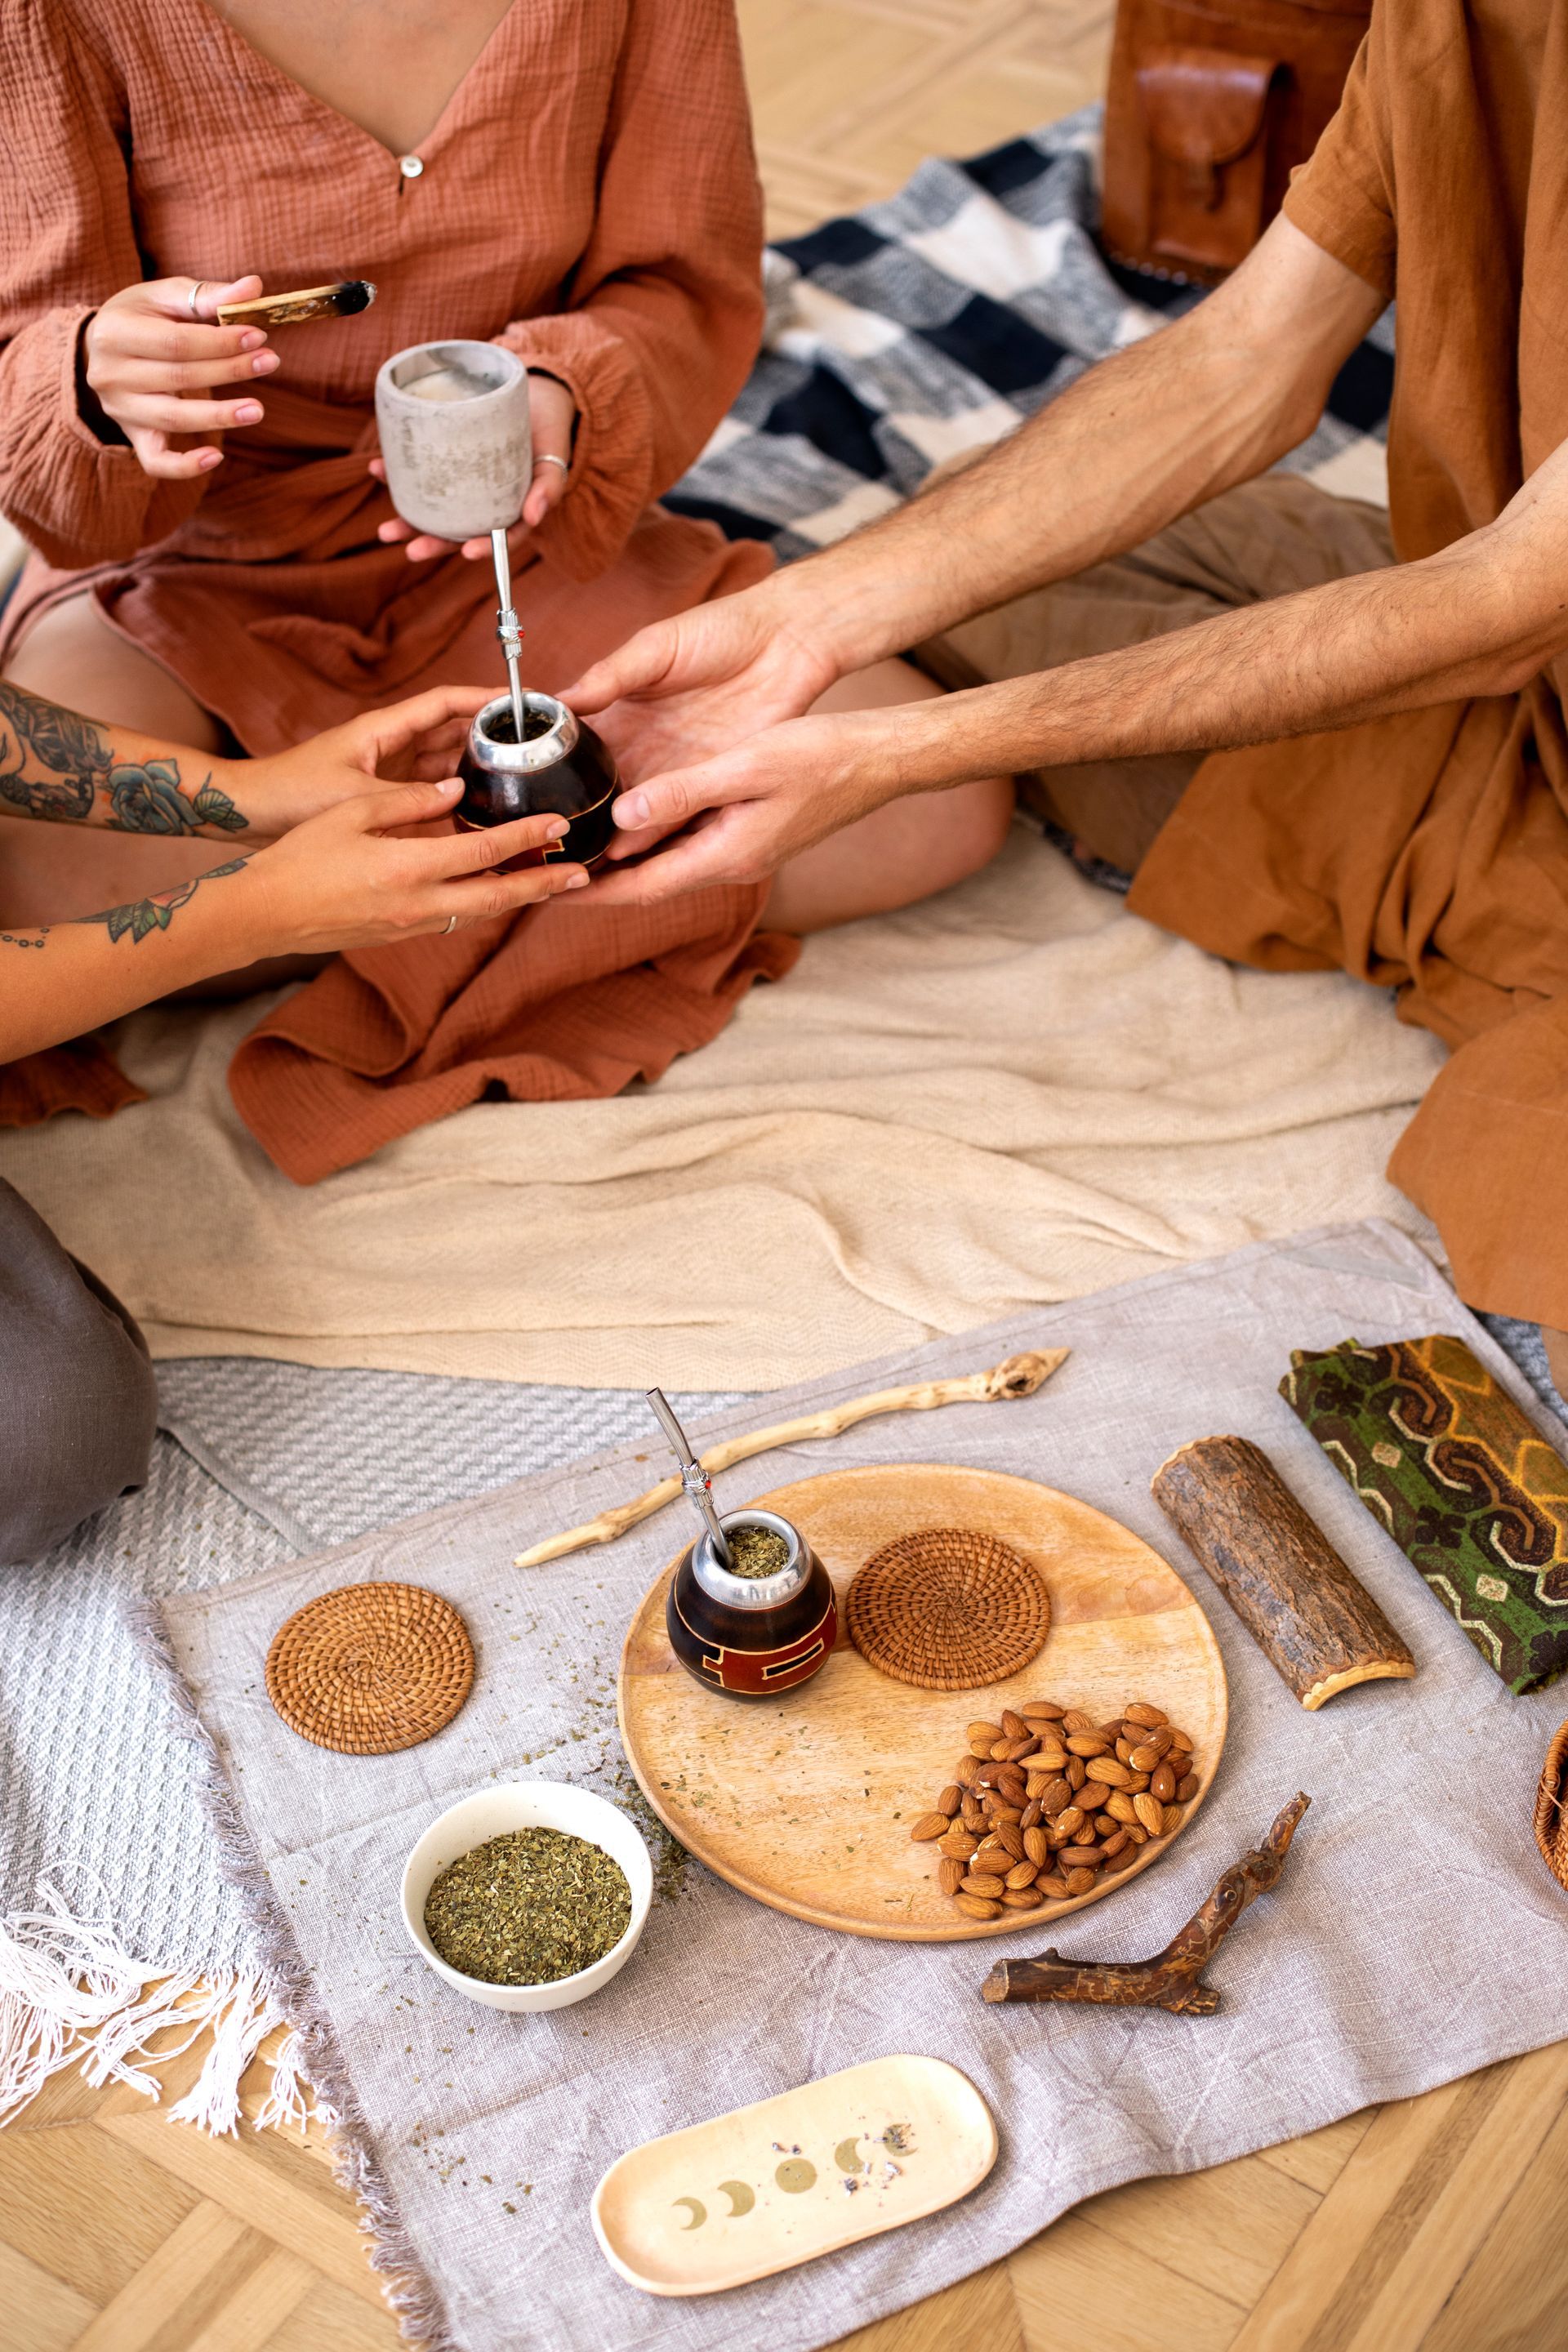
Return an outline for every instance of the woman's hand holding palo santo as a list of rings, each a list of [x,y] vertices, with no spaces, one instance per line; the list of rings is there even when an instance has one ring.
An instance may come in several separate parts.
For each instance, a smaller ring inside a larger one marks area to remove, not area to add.
[[[784,1444],[836,1436],[867,1418],[891,1412],[921,1411],[955,1403],[1013,1400],[1033,1395],[1071,1352],[1061,1349],[1016,1354],[984,1371],[871,1393],[824,1411],[723,1441],[700,1454],[700,1463],[711,1476],[737,1463]],[[539,1566],[581,1549],[612,1541],[682,1493],[680,1477],[671,1475],[635,1500],[603,1513],[594,1520],[534,1545],[514,1559],[517,1567]]]
[[[256,397],[211,398],[214,388],[254,381],[275,371],[280,362],[259,327],[216,324],[217,305],[253,299],[261,293],[261,278],[252,273],[231,282],[174,278],[129,287],[110,297],[88,321],[82,337],[82,373],[89,398],[129,443],[144,472],[157,478],[187,479],[217,467],[224,453],[211,436],[258,424],[265,411]]]

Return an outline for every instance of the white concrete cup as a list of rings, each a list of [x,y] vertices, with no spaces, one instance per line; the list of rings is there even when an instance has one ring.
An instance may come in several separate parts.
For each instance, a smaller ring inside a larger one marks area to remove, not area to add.
[[[620,1969],[634,1951],[645,1926],[652,1897],[652,1865],[641,1834],[625,1812],[592,1791],[564,1783],[500,1783],[467,1798],[440,1814],[418,1840],[405,1864],[402,1884],[402,1906],[406,1931],[429,1967],[449,1986],[484,2006],[512,2011],[542,2011],[571,2005],[603,1988]],[[531,1985],[496,1985],[468,1976],[440,1958],[424,1925],[425,1905],[437,1874],[461,1855],[501,1834],[531,1827],[549,1828],[584,1839],[608,1854],[626,1874],[631,1895],[631,1918],[620,1941],[591,1967],[552,1982]]]
[[[531,479],[532,454],[526,365],[514,353],[497,344],[458,339],[413,346],[388,358],[378,373],[375,389],[377,425],[388,486],[399,515],[416,529],[458,543],[518,521]]]

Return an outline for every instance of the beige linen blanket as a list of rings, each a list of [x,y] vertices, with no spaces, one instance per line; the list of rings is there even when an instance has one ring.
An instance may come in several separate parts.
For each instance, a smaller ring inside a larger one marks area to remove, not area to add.
[[[754,991],[725,1034],[658,1083],[603,1102],[477,1106],[310,1190],[297,1189],[268,1162],[233,1113],[224,1079],[228,1055],[258,1009],[148,1012],[121,1025],[115,1051],[153,1097],[100,1124],[74,1114],[0,1137],[0,1170],[139,1316],[155,1355],[231,1354],[580,1385],[747,1388],[778,1385],[1258,1239],[1381,1214],[1436,1252],[1431,1229],[1382,1176],[1388,1151],[1442,1056],[1434,1040],[1397,1024],[1390,999],[1341,975],[1265,975],[1232,969],[1131,916],[1020,822],[992,868],[939,899],[813,940],[785,983]]]

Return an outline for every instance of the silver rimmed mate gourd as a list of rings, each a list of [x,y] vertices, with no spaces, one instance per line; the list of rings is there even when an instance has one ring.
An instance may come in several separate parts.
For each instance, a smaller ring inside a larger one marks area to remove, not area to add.
[[[826,1570],[797,1528],[777,1513],[755,1507],[719,1516],[712,1503],[710,1480],[660,1391],[649,1391],[649,1398],[680,1461],[682,1484],[703,1524],[698,1538],[680,1559],[668,1584],[665,1625],[673,1653],[696,1681],[715,1691],[742,1700],[761,1701],[798,1688],[819,1671],[834,1649],[838,1626],[834,1590]]]

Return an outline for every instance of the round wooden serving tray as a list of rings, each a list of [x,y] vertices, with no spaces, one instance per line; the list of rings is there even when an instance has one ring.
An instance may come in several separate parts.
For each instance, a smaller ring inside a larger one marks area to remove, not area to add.
[[[941,1465],[850,1468],[810,1478],[752,1499],[794,1520],[824,1559],[840,1600],[860,1562],[893,1538],[929,1526],[969,1526],[995,1535],[1037,1565],[1049,1589],[1053,1620],[1043,1651],[1019,1675],[976,1690],[947,1694],[913,1687],[879,1674],[840,1636],[838,1648],[813,1681],[771,1702],[743,1703],[701,1689],[675,1659],[665,1633],[665,1599],[674,1561],[645,1597],[626,1636],[617,1702],[624,1748],[650,1805],[686,1848],[738,1889],[787,1914],[847,1933],[910,1940],[966,1939],[1040,1927],[1128,1883],[1167,1851],[1208,1792],[1226,1737],[1228,1700],[1221,1655],[1204,1613],[1183,1580],[1130,1529],[1069,1496],[1018,1477]],[[1098,1720],[1135,1699],[1158,1705],[1193,1738],[1200,1785],[1173,1838],[1148,1845],[1137,1863],[1084,1896],[987,1922],[965,1918],[936,1887],[937,1853],[909,1836],[965,1749],[967,1723],[1035,1696],[1081,1707]]]

